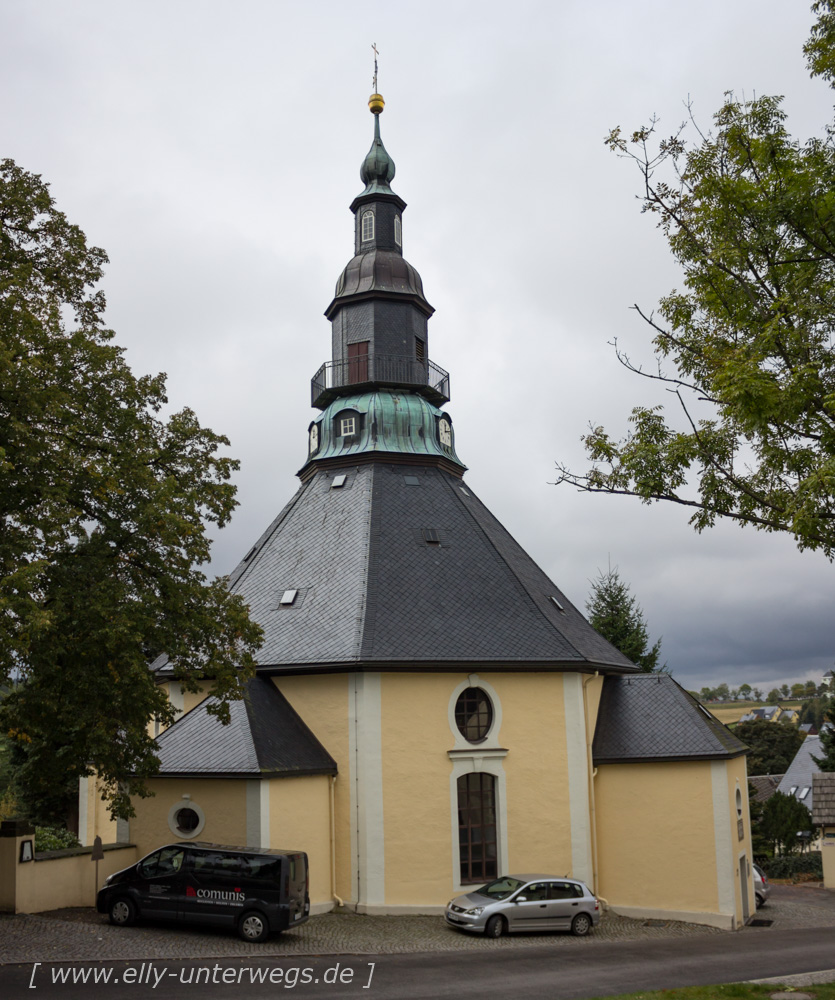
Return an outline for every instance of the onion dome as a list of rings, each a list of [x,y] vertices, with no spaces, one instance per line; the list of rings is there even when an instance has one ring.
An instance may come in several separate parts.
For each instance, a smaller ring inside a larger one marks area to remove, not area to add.
[[[374,116],[374,139],[371,147],[362,164],[360,171],[360,176],[366,187],[359,197],[380,194],[395,195],[389,186],[395,175],[395,164],[382,143],[380,132],[379,117],[383,110],[384,102],[380,95],[374,94],[369,101],[369,107]]]

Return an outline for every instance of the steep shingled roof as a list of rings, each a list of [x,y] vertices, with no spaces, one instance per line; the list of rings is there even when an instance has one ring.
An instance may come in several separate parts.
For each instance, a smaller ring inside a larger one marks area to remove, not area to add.
[[[668,675],[642,673],[636,676],[622,677],[611,676],[604,679],[593,745],[594,764],[681,760],[727,759],[747,753],[749,749],[695,699]]]
[[[256,660],[264,672],[347,669],[470,669],[476,664],[482,669],[593,669],[634,673],[638,668],[595,632],[582,615],[491,514],[461,478],[435,467],[384,464],[380,460],[336,470],[319,470],[301,488],[230,577],[230,588],[246,600],[253,618],[264,628],[264,642]],[[294,603],[283,607],[278,601],[285,590],[297,590]],[[348,475],[343,486],[332,487],[338,473]],[[437,532],[438,542],[427,541],[426,530]],[[154,666],[166,673],[163,657]]]
[[[284,776],[337,773],[336,763],[269,678],[256,677],[248,682],[244,698],[230,704],[230,723],[225,726],[207,710],[217,699],[208,697],[156,738],[161,766],[159,776],[166,777],[183,774],[210,776]]]
[[[835,826],[835,772],[819,772],[812,775],[812,785],[814,800],[812,811],[813,823],[818,826]]]

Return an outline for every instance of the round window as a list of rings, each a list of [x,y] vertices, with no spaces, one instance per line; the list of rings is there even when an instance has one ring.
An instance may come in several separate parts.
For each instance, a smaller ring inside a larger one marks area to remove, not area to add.
[[[739,820],[742,818],[743,808],[742,797],[740,789],[737,786],[736,793],[736,807]]]
[[[192,835],[196,830],[200,823],[200,818],[195,810],[189,807],[185,807],[178,810],[175,817],[175,823],[178,833],[186,837]]]
[[[455,718],[458,729],[467,741],[474,743],[482,742],[486,737],[491,727],[493,719],[493,709],[491,701],[482,689],[470,687],[464,690],[457,700],[455,708]]]

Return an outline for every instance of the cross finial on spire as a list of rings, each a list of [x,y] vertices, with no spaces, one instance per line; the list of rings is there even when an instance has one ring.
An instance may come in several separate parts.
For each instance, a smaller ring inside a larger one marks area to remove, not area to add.
[[[379,54],[375,43],[372,44],[372,48],[374,52],[374,66],[373,87],[373,91],[376,95],[378,86],[377,82],[378,70],[378,63],[377,58]]]

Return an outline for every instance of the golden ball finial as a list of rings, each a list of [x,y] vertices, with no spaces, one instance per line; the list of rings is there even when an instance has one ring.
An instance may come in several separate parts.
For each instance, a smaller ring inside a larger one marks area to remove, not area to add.
[[[383,97],[379,94],[376,93],[371,95],[368,102],[369,109],[373,114],[378,115],[383,111],[385,103]]]

